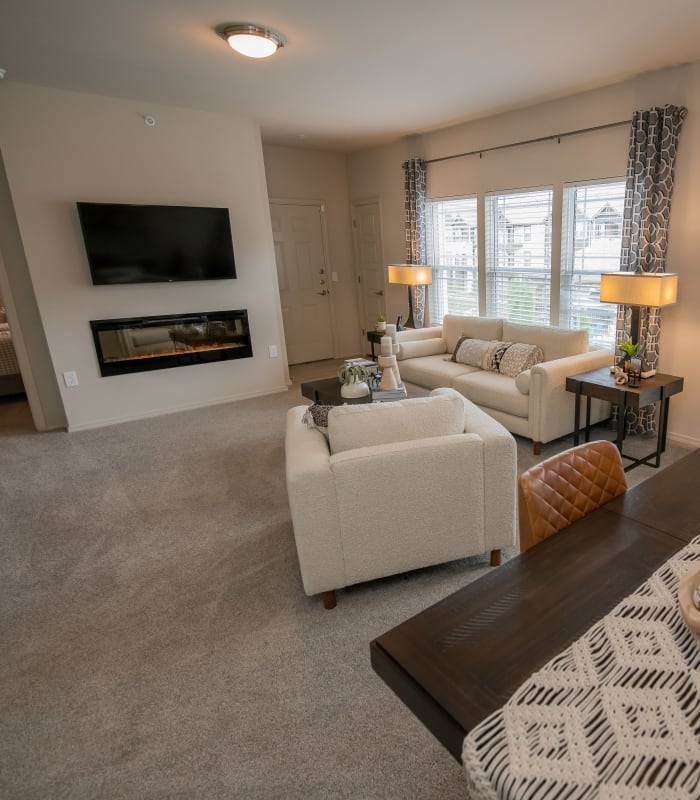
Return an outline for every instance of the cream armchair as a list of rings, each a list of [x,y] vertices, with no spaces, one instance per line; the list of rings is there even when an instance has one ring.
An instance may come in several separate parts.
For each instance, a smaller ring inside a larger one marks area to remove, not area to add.
[[[500,549],[516,543],[516,444],[509,431],[453,389],[435,389],[430,396],[388,403],[360,404],[335,407],[328,414],[327,436],[304,423],[307,406],[294,407],[288,412],[286,435],[286,480],[297,551],[304,588],[307,595],[322,594],[325,608],[335,607],[335,590],[349,585],[490,551],[492,564],[500,564]]]

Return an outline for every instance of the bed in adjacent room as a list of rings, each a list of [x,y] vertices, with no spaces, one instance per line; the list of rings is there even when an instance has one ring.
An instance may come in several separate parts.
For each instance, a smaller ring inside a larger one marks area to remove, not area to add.
[[[25,392],[9,327],[6,322],[0,322],[0,396]]]

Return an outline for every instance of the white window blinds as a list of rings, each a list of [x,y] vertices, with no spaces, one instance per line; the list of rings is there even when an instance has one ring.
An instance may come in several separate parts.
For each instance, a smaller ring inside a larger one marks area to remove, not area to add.
[[[589,332],[589,343],[608,348],[614,347],[615,335],[616,306],[599,302],[600,273],[619,270],[625,184],[622,180],[565,185],[563,207],[560,319],[561,326],[572,328],[586,328]]]
[[[429,291],[431,323],[440,323],[445,314],[478,315],[477,201],[474,196],[453,199],[431,200],[427,202],[427,250],[428,262],[433,268],[433,281]]]
[[[549,325],[550,319],[552,188],[502,193],[486,194],[486,295],[488,316],[502,317],[516,323]]]

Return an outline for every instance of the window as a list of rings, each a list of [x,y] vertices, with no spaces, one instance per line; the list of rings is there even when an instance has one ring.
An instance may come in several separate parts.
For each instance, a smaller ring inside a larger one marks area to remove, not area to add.
[[[549,325],[550,321],[551,232],[552,224],[552,189],[539,189],[486,195],[486,299],[488,316],[502,317],[516,323]]]
[[[563,208],[560,319],[561,326],[572,328],[584,328],[588,330],[590,344],[610,348],[614,347],[617,306],[599,302],[600,273],[619,270],[625,185],[623,180],[565,185]]]
[[[427,248],[428,262],[433,266],[433,281],[429,289],[431,323],[440,323],[445,314],[459,314],[478,315],[477,202],[475,196],[452,199],[428,201],[426,210],[427,230]]]

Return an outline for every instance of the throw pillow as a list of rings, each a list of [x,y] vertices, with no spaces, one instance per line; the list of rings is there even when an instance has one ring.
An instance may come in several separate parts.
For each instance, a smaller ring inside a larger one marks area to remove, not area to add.
[[[504,355],[511,346],[512,342],[492,341],[489,348],[485,354],[481,369],[489,371],[499,371],[500,365]]]
[[[302,418],[302,422],[310,429],[314,428],[321,432],[328,440],[328,414],[335,406],[318,404],[314,403],[307,410]]]
[[[537,345],[518,343],[513,343],[506,351],[500,361],[499,372],[504,375],[515,378],[522,372],[543,361],[544,359],[542,348]]]
[[[459,339],[454,351],[452,360],[458,363],[481,368],[485,358],[493,342],[464,336]]]

